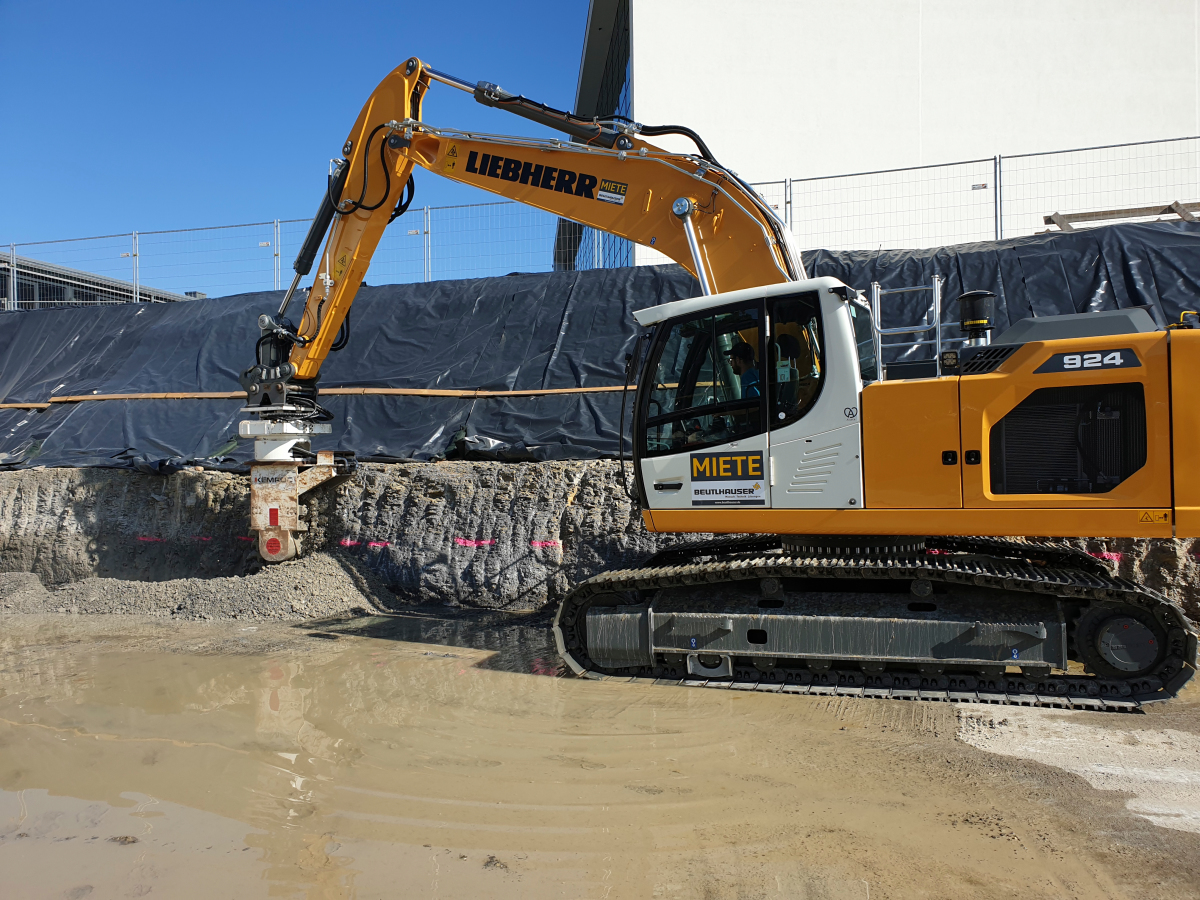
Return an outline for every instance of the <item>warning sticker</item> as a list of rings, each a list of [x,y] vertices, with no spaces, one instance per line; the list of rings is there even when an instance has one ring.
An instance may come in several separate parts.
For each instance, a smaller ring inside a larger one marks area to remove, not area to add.
[[[343,252],[337,259],[335,263],[333,275],[334,281],[340,281],[340,280],[348,265],[348,252]]]
[[[605,179],[601,179],[599,182],[596,199],[606,202],[620,205],[624,204],[628,186],[627,183],[621,183]]]
[[[1169,512],[1156,510],[1140,511],[1139,519],[1139,523],[1165,524],[1169,523],[1170,519]]]
[[[690,455],[692,506],[765,506],[765,484],[763,454],[759,452],[724,452],[720,453],[694,453]]]
[[[446,154],[443,165],[443,172],[451,173],[456,171],[459,153],[458,155],[457,144],[451,144]]]

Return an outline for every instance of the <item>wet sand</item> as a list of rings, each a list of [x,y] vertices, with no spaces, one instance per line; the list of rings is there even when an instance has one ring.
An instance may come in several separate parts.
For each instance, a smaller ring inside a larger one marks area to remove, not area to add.
[[[1175,741],[1172,767],[1190,772],[1200,727],[1200,700],[1194,687],[1171,707],[1138,716],[1058,714],[1008,717],[1002,708],[961,712],[951,705],[799,697],[562,679],[542,620],[416,611],[408,616],[301,625],[167,622],[129,617],[0,617],[0,892],[5,897],[552,898],[1145,898],[1200,897],[1200,834],[1154,823],[1154,816],[1187,820],[1186,797],[1164,814],[1159,800],[1131,803],[1136,787],[1093,780],[1065,744],[1090,741],[1079,727],[1165,752],[1160,733]],[[1064,748],[1054,757],[1028,758],[1042,744],[1039,728],[1055,729]]]

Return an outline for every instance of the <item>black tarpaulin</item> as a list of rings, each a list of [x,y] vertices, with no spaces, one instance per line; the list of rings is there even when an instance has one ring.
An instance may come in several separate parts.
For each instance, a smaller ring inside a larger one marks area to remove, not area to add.
[[[540,390],[619,385],[636,330],[631,311],[698,294],[694,280],[677,265],[529,275],[362,288],[353,308],[350,346],[324,365],[321,386],[472,390]],[[1200,303],[1200,223],[1152,223],[912,251],[804,253],[809,275],[832,275],[865,292],[875,280],[885,289],[928,284],[935,274],[945,278],[943,322],[957,322],[954,298],[966,290],[987,289],[997,294],[998,331],[1024,317],[1147,306],[1161,325]],[[0,313],[0,403],[45,403],[53,396],[237,391],[237,374],[252,362],[258,314],[277,310],[279,291],[173,304],[90,307]],[[317,447],[350,450],[367,459],[433,458],[454,445],[455,452],[503,458],[549,459],[615,456],[621,394],[610,392],[470,399],[399,396],[325,396],[321,402],[334,413],[333,434],[315,442]],[[190,460],[239,465],[251,458],[250,442],[236,440],[241,400],[117,400],[53,404],[46,410],[0,409],[0,466],[129,466],[161,471]],[[927,294],[885,297],[884,325],[917,323],[928,306]],[[930,349],[898,346],[885,359],[926,357]]]
[[[320,386],[508,391],[619,386],[636,331],[632,309],[696,295],[695,281],[677,266],[555,273],[362,288],[351,311],[351,343],[323,365]],[[54,396],[238,391],[237,374],[252,362],[259,313],[276,311],[282,294],[270,292],[184,303],[76,308],[0,313],[0,403],[45,402]],[[321,403],[335,415],[332,435],[314,440],[314,447],[346,449],[368,459],[431,458],[445,453],[458,435],[458,452],[527,459],[586,458],[615,455],[620,392],[473,399],[399,396],[324,396]],[[236,440],[242,400],[142,399],[52,404],[47,411],[0,409],[0,465],[131,466],[162,470],[164,461],[220,460],[243,464],[252,454],[251,442]]]
[[[1139,306],[1148,307],[1159,326],[1178,321],[1180,311],[1195,308],[1200,298],[1200,223],[1164,222],[1110,226],[1071,233],[1056,233],[922,250],[836,252],[819,250],[803,254],[809,275],[831,275],[866,293],[873,281],[888,289],[930,284],[934,275],[944,278],[942,322],[958,323],[957,296],[969,290],[989,290],[997,295],[997,336],[1021,318],[1118,309]],[[929,305],[929,294],[890,295],[882,299],[883,325],[889,327],[919,323]],[[904,344],[898,337],[884,340],[896,348],[884,354],[885,360],[933,358],[929,348]],[[945,336],[959,337],[957,329],[951,328]]]

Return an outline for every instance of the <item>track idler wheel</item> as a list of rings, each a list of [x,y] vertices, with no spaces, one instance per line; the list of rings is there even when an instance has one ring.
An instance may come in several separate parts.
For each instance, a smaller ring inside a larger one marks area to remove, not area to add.
[[[1166,657],[1169,650],[1166,631],[1150,611],[1129,604],[1113,605],[1106,604],[1090,607],[1083,612],[1076,627],[1075,640],[1078,653],[1089,670],[1103,677],[1118,679],[1131,679],[1153,673]]]

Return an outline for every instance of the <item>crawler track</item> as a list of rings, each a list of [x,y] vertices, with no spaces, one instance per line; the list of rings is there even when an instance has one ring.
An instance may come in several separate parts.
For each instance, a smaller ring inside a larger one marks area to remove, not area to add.
[[[664,550],[637,568],[602,573],[578,585],[561,603],[553,625],[559,652],[572,670],[581,676],[736,690],[1125,711],[1134,711],[1144,704],[1172,698],[1195,672],[1198,639],[1181,608],[1149,588],[1110,574],[1102,562],[1071,548],[974,538],[939,538],[927,540],[927,553],[896,558],[804,558],[781,553],[779,538],[754,537],[698,542]],[[749,660],[735,661],[732,678],[712,679],[689,677],[666,665],[602,669],[589,658],[582,629],[588,607],[603,596],[622,595],[629,604],[647,603],[660,589],[765,579],[840,579],[847,583],[896,579],[898,592],[916,580],[1030,593],[1077,602],[1109,601],[1134,605],[1152,613],[1167,634],[1167,651],[1161,663],[1151,672],[1134,679],[1065,674],[1033,677],[1020,674],[968,673],[925,675],[888,660],[884,672],[868,674],[860,661],[837,663],[826,672],[794,667],[762,673]]]

